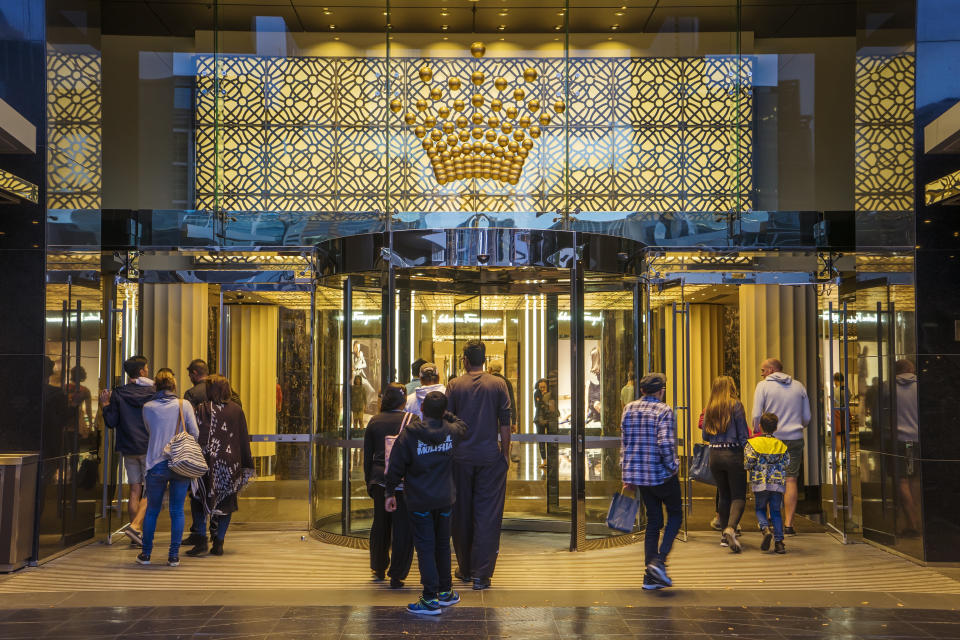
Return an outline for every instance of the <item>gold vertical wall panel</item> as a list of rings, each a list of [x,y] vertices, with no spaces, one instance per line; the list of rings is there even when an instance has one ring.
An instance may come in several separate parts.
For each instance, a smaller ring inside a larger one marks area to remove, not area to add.
[[[694,443],[702,440],[699,431],[696,427],[699,416],[709,398],[711,383],[716,376],[723,374],[723,305],[705,304],[690,304],[690,395],[691,421]],[[672,404],[673,394],[672,388],[676,388],[678,399],[682,398],[682,386],[686,373],[685,361],[674,347],[671,305],[663,305],[662,310],[662,325],[665,329],[665,358],[666,368],[664,372],[668,378],[667,402]],[[674,354],[681,356],[676,362],[677,378],[673,380]],[[677,316],[677,334],[683,330],[682,318]],[[677,340],[682,340],[682,336],[678,335]]]
[[[176,376],[179,396],[191,386],[186,369],[190,361],[196,358],[205,358],[207,351],[208,325],[208,292],[206,283],[172,283],[168,284],[143,284],[143,334],[144,354],[148,359],[152,375],[161,367],[169,367]]]
[[[230,368],[229,377],[234,389],[239,393],[246,417],[249,435],[275,434],[277,430],[277,363],[278,307],[271,305],[229,305],[229,322],[230,330],[229,345],[230,353],[229,364]],[[254,457],[272,456],[276,454],[276,443],[251,443],[251,452]]]
[[[809,445],[817,430],[816,327],[816,295],[813,286],[749,285],[741,285],[739,289],[741,394],[749,421],[752,412],[754,393],[760,378],[760,365],[766,358],[777,358],[783,363],[784,371],[803,383],[810,399],[811,420],[806,429]],[[807,460],[811,459],[808,451]]]

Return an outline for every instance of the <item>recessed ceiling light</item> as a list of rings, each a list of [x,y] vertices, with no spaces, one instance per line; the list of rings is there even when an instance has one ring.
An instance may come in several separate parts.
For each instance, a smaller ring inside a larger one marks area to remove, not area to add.
[[[338,41],[340,40],[340,37],[338,36],[334,36],[333,40]]]
[[[440,15],[445,17],[449,15],[449,10],[448,12],[447,8],[443,8],[441,11]]]
[[[336,28],[336,25],[334,24],[330,24],[329,27],[332,30]]]
[[[556,25],[555,28],[555,30],[561,30],[563,27],[563,25]]]
[[[441,24],[441,29],[444,31],[448,30],[448,26],[447,24],[443,24],[442,26]]]
[[[508,15],[508,9],[505,8],[501,10],[498,13],[499,16],[503,17]]]
[[[611,30],[616,30],[620,28],[620,26],[619,24],[615,24],[611,26]]]
[[[624,11],[616,11],[614,15],[618,17],[621,17],[626,14],[625,13]]]
[[[329,11],[331,10],[325,8],[323,11],[324,15],[332,15],[332,11]]]
[[[498,26],[498,30],[503,31],[506,29],[506,25],[505,24],[501,24]]]

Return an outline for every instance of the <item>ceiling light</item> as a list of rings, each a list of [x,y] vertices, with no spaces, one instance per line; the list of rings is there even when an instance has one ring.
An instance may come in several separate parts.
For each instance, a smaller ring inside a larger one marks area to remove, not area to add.
[[[498,12],[498,15],[502,17],[507,16],[508,14],[508,9],[502,9],[502,10]]]
[[[441,11],[440,15],[444,17],[448,16],[449,15],[449,11],[445,8],[444,7]]]
[[[611,26],[611,30],[616,30],[620,28],[620,26],[619,24],[615,24]]]
[[[502,24],[498,26],[498,30],[503,31],[506,29],[506,25],[504,24]]]
[[[329,27],[332,30],[336,28],[336,25],[334,24],[330,24]]]
[[[332,15],[332,11],[326,8],[325,7],[323,11],[324,15]]]
[[[625,15],[624,11],[616,11],[614,15],[618,17],[623,17],[621,16]]]
[[[555,28],[555,30],[561,30],[563,27],[563,25],[556,25]]]
[[[338,41],[340,40],[340,37],[338,36],[334,36],[333,40]]]
[[[442,26],[441,24],[441,29],[444,31],[448,30],[448,26],[447,24],[443,24]]]

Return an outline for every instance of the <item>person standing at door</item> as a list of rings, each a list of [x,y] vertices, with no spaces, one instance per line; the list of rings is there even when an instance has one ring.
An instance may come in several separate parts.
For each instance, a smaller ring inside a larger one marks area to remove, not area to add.
[[[396,509],[393,513],[386,512],[384,495],[386,460],[386,437],[396,437],[401,430],[405,416],[404,406],[407,400],[404,386],[398,383],[389,383],[381,396],[380,412],[371,418],[364,434],[363,461],[364,476],[368,494],[373,501],[374,510],[369,539],[370,567],[375,580],[380,581],[389,575],[391,588],[401,589],[412,565],[413,546],[405,498],[402,485],[395,487]]]
[[[156,396],[143,406],[143,421],[149,436],[146,457],[146,478],[147,508],[144,521],[142,549],[136,560],[139,565],[150,565],[157,521],[165,493],[169,490],[168,506],[171,524],[171,533],[167,564],[174,567],[179,566],[179,552],[184,525],[184,503],[192,480],[171,470],[164,449],[181,428],[196,439],[200,434],[192,405],[176,396],[176,377],[170,369],[162,368],[156,373]]]
[[[559,430],[559,413],[555,396],[550,389],[546,377],[537,381],[534,396],[535,413],[533,418],[535,430],[538,435],[557,434]],[[547,466],[547,457],[548,449],[546,443],[540,442],[538,446],[541,461],[540,468],[544,470]]]
[[[210,521],[211,555],[222,555],[225,535],[233,514],[238,508],[237,494],[255,477],[255,473],[245,414],[240,406],[232,401],[229,381],[223,376],[215,374],[209,376],[206,381],[207,401],[201,404],[198,414],[199,442],[207,460],[209,472],[197,480],[197,498],[202,508],[199,535],[201,541],[185,553],[190,556],[202,555],[208,551],[204,525],[208,516]]]
[[[721,545],[729,547],[733,553],[740,553],[742,548],[735,534],[744,510],[746,495],[746,473],[744,467],[744,448],[750,436],[743,406],[739,399],[735,383],[730,376],[718,376],[712,383],[710,396],[704,410],[703,433],[705,441],[709,443],[709,461],[710,469],[716,481],[719,494],[718,509],[719,521],[722,527]]]
[[[453,483],[453,456],[467,432],[467,426],[455,416],[447,412],[447,398],[440,392],[434,391],[427,394],[423,400],[424,422],[414,421],[400,432],[391,451],[385,481],[385,510],[392,513],[397,511],[396,487],[403,482],[414,543],[417,553],[423,591],[417,602],[408,605],[407,610],[412,613],[426,615],[439,615],[444,607],[453,605],[460,601],[460,596],[452,587],[450,543],[453,506],[457,493]]]
[[[363,379],[360,375],[355,375],[351,387],[351,397],[350,395],[352,418],[352,430],[351,437],[359,437],[359,431],[363,430],[364,426],[363,421],[364,410],[366,403],[363,383]]]
[[[761,364],[760,371],[763,378],[757,385],[755,392],[752,413],[752,423],[756,432],[762,413],[772,413],[778,416],[779,422],[776,437],[784,442],[790,455],[790,463],[786,470],[784,502],[784,530],[786,535],[796,535],[793,520],[798,500],[798,478],[804,454],[804,429],[812,417],[808,395],[804,385],[784,372],[782,363],[777,358],[769,358]]]
[[[411,393],[407,395],[406,404],[406,411],[414,414],[419,418],[423,418],[421,407],[422,401],[429,392],[436,391],[444,394],[447,388],[439,382],[439,369],[436,364],[429,362],[425,362],[420,367],[420,385]]]
[[[104,421],[108,428],[114,429],[116,434],[116,451],[122,455],[130,491],[128,506],[130,522],[120,530],[136,544],[142,544],[143,523],[148,505],[144,491],[148,445],[150,437],[144,422],[143,407],[156,393],[154,381],[149,378],[148,359],[137,354],[123,362],[123,369],[129,379],[127,384],[112,390],[103,390],[98,397],[102,407]]]
[[[505,381],[484,371],[485,346],[482,341],[474,339],[467,342],[462,355],[464,373],[448,382],[446,393],[449,403],[448,409],[467,424],[468,430],[461,446],[456,449],[454,456],[454,475],[457,491],[452,523],[454,548],[458,564],[457,576],[465,582],[472,581],[475,591],[489,588],[498,556],[509,460],[511,409],[508,390]]]
[[[491,374],[503,380],[507,386],[511,409],[511,433],[518,433],[518,421],[517,417],[518,413],[515,397],[514,388],[509,379],[502,375],[503,364],[499,361],[494,361],[489,364],[488,370]],[[519,462],[519,455],[515,451],[515,447],[511,447],[511,460],[514,462]]]
[[[631,402],[635,399],[635,373],[631,371],[628,372],[627,381],[621,389],[620,393],[621,403],[621,411]]]
[[[676,444],[677,435],[674,410],[664,402],[666,382],[664,373],[647,373],[639,382],[642,398],[629,403],[622,414],[621,427],[621,462],[623,490],[638,489],[644,503],[647,519],[645,538],[645,571],[642,589],[653,590],[673,586],[666,570],[666,561],[682,522],[681,490],[678,477],[679,461]],[[664,526],[664,508],[667,514],[666,526]]]

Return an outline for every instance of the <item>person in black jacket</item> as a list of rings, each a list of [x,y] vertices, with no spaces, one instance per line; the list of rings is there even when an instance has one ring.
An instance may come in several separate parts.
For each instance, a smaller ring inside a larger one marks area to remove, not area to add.
[[[442,392],[429,392],[421,403],[425,423],[412,423],[401,431],[392,449],[385,484],[385,509],[392,513],[397,509],[396,488],[403,481],[407,504],[423,587],[422,595],[417,602],[408,605],[407,610],[416,614],[438,615],[444,607],[459,603],[459,594],[452,590],[451,557],[451,526],[452,506],[457,497],[453,477],[453,451],[467,433],[467,426],[454,415],[446,412],[447,400]]]
[[[390,575],[390,588],[402,588],[410,569],[413,556],[413,546],[406,505],[402,490],[398,487],[395,494],[396,510],[391,514],[385,510],[384,486],[385,482],[385,438],[397,436],[407,415],[404,408],[406,402],[405,387],[398,383],[389,383],[382,394],[380,412],[369,420],[365,431],[363,465],[367,491],[374,503],[374,514],[370,534],[370,566],[375,580],[379,581]],[[419,424],[419,419],[411,415],[409,419]]]
[[[146,498],[142,499],[144,482],[146,474],[146,457],[149,439],[149,434],[145,426],[142,413],[143,406],[155,396],[156,390],[153,381],[149,377],[148,361],[145,357],[137,355],[126,360],[123,364],[124,371],[130,380],[127,384],[112,390],[104,390],[100,393],[99,400],[102,407],[104,421],[108,428],[114,429],[116,434],[116,451],[122,455],[130,490],[128,509],[131,522],[124,526],[122,530],[136,545],[142,544],[142,528],[147,506]]]

